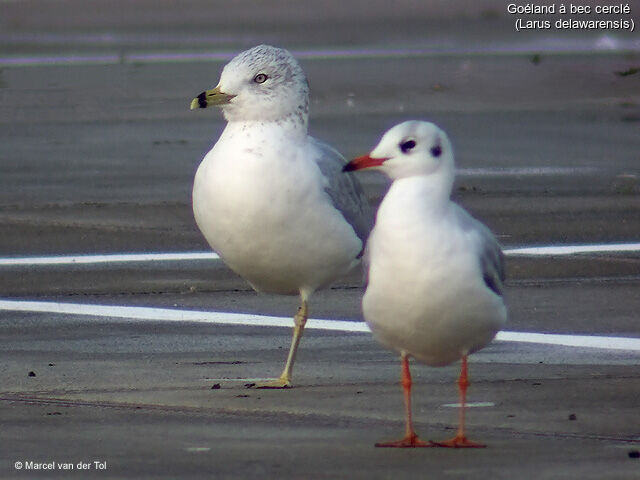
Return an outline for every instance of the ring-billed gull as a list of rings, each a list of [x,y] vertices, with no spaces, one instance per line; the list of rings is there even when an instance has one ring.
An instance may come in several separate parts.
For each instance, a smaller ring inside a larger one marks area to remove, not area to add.
[[[218,141],[202,160],[195,176],[193,191],[193,210],[197,224],[210,245],[229,267],[245,279],[257,291],[300,296],[301,305],[294,317],[294,330],[290,349],[284,370],[279,378],[256,386],[261,387],[282,388],[290,386],[296,353],[308,315],[308,301],[314,291],[327,286],[359,263],[372,222],[371,211],[360,185],[354,176],[345,177],[341,172],[346,161],[334,149],[308,135],[308,84],[303,70],[287,50],[261,44],[239,54],[224,67],[217,87],[199,94],[192,102],[191,109],[221,106],[227,124]]]
[[[487,345],[506,321],[507,313],[501,292],[504,276],[502,251],[491,232],[450,199],[455,174],[452,147],[446,134],[434,124],[420,121],[409,121],[397,125],[388,131],[370,154],[353,160],[345,167],[345,171],[377,167],[394,181],[378,209],[376,223],[367,243],[368,283],[362,303],[364,317],[378,341],[401,354],[402,368],[402,384],[405,398],[406,434],[400,441],[376,444],[382,447],[480,447],[484,446],[468,440],[463,429],[467,386],[467,356]],[[431,366],[447,365],[461,358],[462,362],[459,380],[460,416],[457,435],[451,440],[436,443],[420,441],[413,429],[411,417],[411,379],[408,360],[409,355]]]

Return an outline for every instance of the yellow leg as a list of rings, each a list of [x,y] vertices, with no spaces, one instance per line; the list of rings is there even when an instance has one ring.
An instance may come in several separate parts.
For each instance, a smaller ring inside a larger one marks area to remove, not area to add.
[[[301,305],[294,317],[294,326],[291,344],[286,364],[282,373],[279,378],[265,382],[256,383],[255,388],[287,388],[291,387],[292,372],[299,343],[302,337],[308,316],[308,308],[307,301],[303,298]]]

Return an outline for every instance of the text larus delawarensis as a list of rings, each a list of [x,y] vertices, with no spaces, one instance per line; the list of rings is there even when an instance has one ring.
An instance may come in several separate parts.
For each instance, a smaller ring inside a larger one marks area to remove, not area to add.
[[[344,159],[332,148],[308,135],[308,84],[303,70],[287,50],[261,44],[239,54],[224,67],[218,85],[194,98],[191,109],[220,106],[228,123],[216,144],[205,156],[196,173],[193,190],[193,208],[196,222],[208,242],[230,268],[247,280],[256,291],[300,296],[301,305],[294,317],[293,338],[284,370],[278,379],[258,384],[258,387],[284,388],[290,386],[296,353],[308,315],[308,301],[313,292],[332,283],[359,263],[372,222],[372,215],[361,187],[355,177],[342,175]]]
[[[345,167],[346,171],[377,167],[394,181],[378,209],[376,223],[367,243],[368,283],[362,304],[364,316],[376,339],[386,346],[400,353],[402,362],[402,379],[406,411],[406,436],[399,441],[376,444],[381,447],[480,447],[485,446],[468,440],[463,429],[467,385],[467,356],[487,345],[506,322],[507,312],[502,296],[503,272],[503,256],[499,245],[489,230],[450,199],[455,174],[452,147],[446,134],[434,124],[420,121],[407,121],[389,130],[370,154],[353,160]],[[409,355],[431,366],[443,366],[462,358],[459,381],[460,417],[457,435],[446,442],[426,442],[419,439],[413,429],[411,417],[411,379],[408,360]]]

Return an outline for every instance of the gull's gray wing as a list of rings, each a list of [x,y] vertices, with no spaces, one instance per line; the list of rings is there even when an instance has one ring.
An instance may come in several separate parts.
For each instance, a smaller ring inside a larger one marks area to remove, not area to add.
[[[319,153],[315,160],[326,181],[325,190],[334,206],[351,226],[361,241],[363,246],[360,256],[363,254],[367,238],[373,226],[374,217],[361,185],[355,176],[350,173],[343,173],[342,169],[346,162],[340,153],[331,147],[317,140],[313,139]]]
[[[493,292],[500,296],[503,296],[503,284],[505,280],[504,255],[500,245],[491,231],[482,223],[473,217],[462,208],[458,206],[458,217],[465,231],[472,235],[475,240],[484,282]]]
[[[369,280],[370,258],[370,243],[369,239],[371,238],[371,233],[370,236],[366,243],[362,257],[361,261],[363,269],[363,286],[365,290],[368,286]]]
[[[485,243],[483,251],[481,255],[481,265],[483,273],[483,277],[485,284],[499,296],[503,296],[503,284],[505,280],[504,259],[504,255],[500,246],[491,234],[492,243]],[[490,235],[492,232],[485,228]]]

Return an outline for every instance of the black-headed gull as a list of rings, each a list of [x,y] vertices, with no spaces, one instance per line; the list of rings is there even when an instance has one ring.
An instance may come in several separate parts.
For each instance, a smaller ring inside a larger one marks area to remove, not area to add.
[[[464,429],[464,414],[468,381],[467,356],[487,345],[506,322],[507,312],[502,294],[504,276],[502,251],[491,231],[450,199],[455,174],[453,150],[447,135],[434,124],[421,121],[407,121],[390,129],[370,154],[353,160],[345,168],[345,172],[376,167],[394,180],[379,208],[375,225],[367,244],[368,282],[362,303],[364,317],[378,342],[401,354],[402,378],[406,411],[406,436],[399,441],[376,444],[382,447],[414,447],[423,446],[474,447],[485,446],[467,440]],[[459,430],[454,438],[444,442],[423,442],[414,431],[411,418],[411,379],[408,360],[409,355],[431,366],[443,366],[462,359],[459,381],[460,407]]]
[[[217,142],[202,160],[195,176],[193,191],[193,210],[197,224],[210,245],[229,267],[245,279],[256,291],[301,296],[301,305],[294,318],[294,331],[286,366],[279,378],[257,385],[261,387],[282,388],[290,386],[296,353],[308,315],[308,300],[314,291],[328,285],[351,270],[360,261],[366,239],[372,225],[372,214],[361,187],[355,177],[341,174],[345,161],[337,151],[308,135],[308,84],[303,70],[287,50],[261,44],[239,54],[224,67],[217,87],[199,94],[192,102],[191,109],[217,106],[221,108],[228,123]]]

